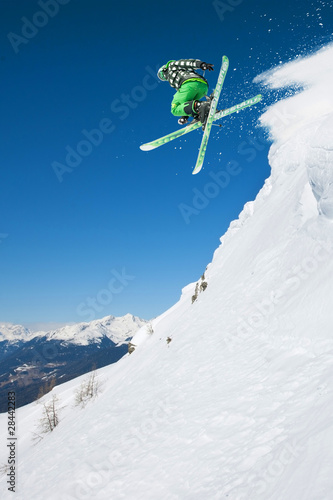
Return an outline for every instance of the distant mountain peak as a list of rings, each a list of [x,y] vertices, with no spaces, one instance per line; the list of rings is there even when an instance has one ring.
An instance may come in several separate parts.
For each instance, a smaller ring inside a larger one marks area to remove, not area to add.
[[[6,341],[13,342],[22,340],[27,342],[33,336],[32,332],[27,328],[21,325],[11,324],[13,323],[2,322],[0,325],[0,341]]]
[[[148,322],[127,312],[126,316],[116,317],[111,315],[89,322],[82,322],[73,324],[52,330],[48,332],[41,331],[37,332],[33,332],[29,329],[21,325],[17,325],[10,323],[0,323],[0,341],[14,342],[17,341],[28,341],[36,337],[45,337],[49,340],[59,340],[81,345],[87,345],[92,342],[97,341],[103,337],[107,337],[116,343],[122,343],[135,334],[137,330]]]

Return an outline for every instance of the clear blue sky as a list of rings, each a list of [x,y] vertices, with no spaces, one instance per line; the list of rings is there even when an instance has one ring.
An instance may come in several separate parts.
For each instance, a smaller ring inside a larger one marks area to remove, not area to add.
[[[251,81],[262,71],[331,42],[333,10],[329,1],[296,1],[230,0],[214,2],[201,0],[135,1],[115,2],[108,0],[8,1],[1,0],[1,32],[0,62],[2,79],[1,105],[0,252],[0,320],[17,323],[85,321],[111,314],[119,316],[129,312],[147,319],[160,314],[178,300],[182,287],[195,280],[203,273],[231,220],[237,217],[245,202],[254,198],[269,173],[267,154],[270,144],[256,124],[265,107],[280,96],[273,92],[267,93],[259,106],[223,120],[223,129],[214,128],[208,147],[204,169],[199,175],[191,176],[200,142],[200,131],[150,152],[142,152],[138,146],[178,128],[176,120],[169,112],[173,91],[167,83],[158,83],[153,75],[157,67],[171,59],[198,58],[214,64],[217,71],[223,54],[229,55],[230,65],[219,107],[227,107],[263,91]],[[212,175],[226,170],[229,162],[237,166],[238,175],[232,176],[225,187],[215,188]],[[180,208],[186,205],[196,210],[185,219]],[[71,170],[55,175],[55,161]],[[217,75],[216,71],[207,75],[213,89]],[[198,199],[197,193],[208,193],[212,198]]]

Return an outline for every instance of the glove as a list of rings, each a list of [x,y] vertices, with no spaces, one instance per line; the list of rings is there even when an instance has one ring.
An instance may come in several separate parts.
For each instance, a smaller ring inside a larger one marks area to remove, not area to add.
[[[206,70],[209,69],[207,70],[212,71],[214,70],[213,65],[213,64],[202,62],[200,66],[200,67],[202,70]]]

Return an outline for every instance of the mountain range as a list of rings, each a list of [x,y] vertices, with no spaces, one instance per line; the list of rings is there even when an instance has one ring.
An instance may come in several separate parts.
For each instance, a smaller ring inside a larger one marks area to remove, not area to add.
[[[139,328],[144,325],[146,321],[128,314],[122,317],[109,316],[87,323],[79,323],[47,332],[33,332],[24,326],[5,323],[0,324],[0,360],[1,364],[0,377],[0,412],[6,410],[6,397],[8,390],[15,390],[17,395],[17,408],[34,400],[42,388],[46,389],[52,379],[57,383],[62,383],[89,371],[94,367],[98,368],[117,361],[128,352],[128,343]]]

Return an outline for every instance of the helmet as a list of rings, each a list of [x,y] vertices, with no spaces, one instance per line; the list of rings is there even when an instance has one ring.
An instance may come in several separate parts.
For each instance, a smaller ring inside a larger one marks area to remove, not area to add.
[[[170,63],[176,61],[174,60],[169,60],[167,64],[163,65],[158,71],[157,74],[158,78],[162,81],[166,81],[167,80],[166,76],[166,72]]]
[[[166,79],[165,72],[167,68],[166,69],[166,65],[164,65],[158,70],[157,74],[158,78],[162,81],[166,81]]]

